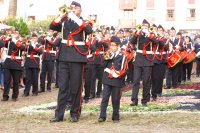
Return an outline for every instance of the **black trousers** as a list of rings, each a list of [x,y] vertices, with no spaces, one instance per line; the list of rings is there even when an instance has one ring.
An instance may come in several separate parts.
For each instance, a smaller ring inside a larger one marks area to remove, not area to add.
[[[122,88],[118,87],[107,85],[104,84],[103,87],[104,85],[103,93],[103,97],[101,103],[101,107],[100,118],[105,118],[105,120],[107,116],[106,112],[109,101],[110,96],[112,96],[112,105],[113,109],[112,120],[119,120],[119,113],[120,103],[121,93],[121,89]]]
[[[30,89],[32,85],[32,92],[33,94],[37,94],[38,92],[38,82],[39,72],[39,68],[26,68],[26,81],[24,93],[25,95],[29,95]]]
[[[196,75],[198,75],[199,77],[200,73],[200,58],[196,58]]]
[[[95,76],[94,72],[95,74],[95,65],[93,64],[88,64],[86,65],[85,65],[84,69],[84,73],[85,85],[84,83],[85,94],[84,99],[87,100],[89,99],[90,95],[90,91],[95,89],[95,83],[96,79],[94,78]]]
[[[4,87],[3,98],[8,99],[9,97],[9,93],[10,89],[11,85],[10,87],[11,81],[11,76],[13,80],[13,90],[12,99],[14,99],[18,98],[19,90],[19,81],[21,72],[20,70],[10,69],[4,69]]]
[[[59,63],[60,62],[56,61],[56,84],[58,87],[59,75]]]
[[[47,90],[51,90],[52,77],[54,66],[54,61],[47,61],[43,60],[42,63],[42,68],[40,76],[40,89],[41,91],[45,91],[45,86],[46,76],[47,74]]]
[[[72,104],[70,112],[71,117],[80,117],[82,100],[82,82],[83,76],[84,64],[83,63],[59,62],[59,89],[57,101],[57,106],[55,114],[55,117],[59,119],[63,119],[67,103],[68,104]]]
[[[166,73],[166,85],[167,87],[171,87],[171,86],[175,88],[177,87],[178,78],[178,74],[179,70],[178,72],[179,66],[179,62],[178,64],[171,68],[167,68]]]
[[[186,80],[186,70],[187,72],[187,79],[190,80],[191,79],[191,75],[193,64],[193,62],[191,62],[187,64],[183,64],[183,78],[182,78],[185,82]]]
[[[152,86],[151,93],[153,98],[156,98],[157,96],[157,94],[161,94],[162,93],[163,81],[165,76],[166,64],[154,64],[153,68],[152,69],[152,77],[151,75],[152,81]]]
[[[98,95],[101,95],[102,89],[102,80],[104,68],[99,64],[95,64],[95,66],[94,71],[95,69],[94,75],[91,76],[93,76],[92,79],[92,80],[91,95],[94,96],[95,96],[95,92],[97,96]],[[97,88],[97,92],[96,89],[96,79],[98,79]]]
[[[127,76],[126,82],[131,83],[133,82],[133,77],[134,65],[132,61],[128,63],[128,67]]]
[[[133,84],[132,95],[131,99],[133,102],[138,101],[138,96],[140,84],[141,77],[142,79],[143,87],[142,102],[142,103],[146,103],[150,100],[150,96],[151,80],[152,66],[146,66],[142,67],[138,66],[134,66],[134,77]]]

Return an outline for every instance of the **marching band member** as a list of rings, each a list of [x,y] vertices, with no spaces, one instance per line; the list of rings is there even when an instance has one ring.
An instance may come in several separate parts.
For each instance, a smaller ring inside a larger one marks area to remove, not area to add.
[[[85,103],[88,103],[90,98],[91,90],[95,90],[96,84],[96,77],[94,77],[95,75],[95,67],[94,60],[95,56],[94,53],[96,49],[96,45],[98,42],[95,36],[91,34],[89,38],[88,39],[89,41],[88,42],[90,46],[89,55],[87,55],[87,59],[88,61],[84,68],[84,76],[85,82],[84,86],[85,90],[85,94],[83,98]]]
[[[42,59],[42,67],[40,77],[40,90],[37,92],[40,93],[45,92],[45,82],[47,76],[47,91],[51,92],[51,86],[53,73],[54,65],[56,54],[56,44],[55,46],[54,41],[57,39],[55,38],[54,38],[53,34],[53,30],[49,30],[48,34],[45,39],[44,39],[42,44],[44,45],[44,51]]]
[[[61,44],[59,50],[58,58],[59,62],[59,90],[58,95],[57,106],[55,114],[55,118],[54,118],[49,122],[56,122],[63,121],[65,111],[67,102],[66,98],[67,99],[69,92],[72,99],[71,103],[72,103],[71,109],[70,110],[71,122],[76,122],[79,120],[81,112],[82,96],[82,87],[83,75],[84,65],[86,64],[87,60],[86,55],[88,55],[88,52],[89,46],[86,45],[85,40],[86,36],[92,33],[92,27],[83,21],[80,15],[81,15],[81,11],[82,11],[80,3],[76,2],[73,1],[70,6],[70,11],[65,9],[61,12],[59,16],[55,19],[53,21],[50,25],[50,29],[60,32],[62,31],[62,39]]]
[[[130,39],[130,43],[135,44],[137,44],[137,48],[135,60],[134,65],[134,76],[132,93],[131,102],[132,100],[131,106],[137,106],[138,104],[138,96],[140,84],[141,76],[143,79],[142,78],[143,83],[143,90],[142,105],[146,107],[147,103],[150,99],[150,90],[151,84],[150,84],[152,68],[153,64],[153,56],[152,47],[157,44],[157,41],[154,34],[150,33],[149,30],[150,25],[148,21],[145,18],[142,23],[142,26],[135,32],[134,36]]]
[[[109,44],[108,40],[103,39],[105,38],[99,37],[101,38],[97,38],[97,42],[95,46],[96,46],[96,50],[94,54],[94,74],[92,78],[91,94],[90,98],[95,98],[95,97],[99,98],[101,96],[102,90],[102,83],[103,71],[104,69],[102,65],[103,63],[103,56],[104,52],[108,49],[108,42]],[[97,87],[96,85],[96,79],[98,79]]]
[[[190,82],[191,78],[191,74],[193,65],[193,61],[189,62],[191,63],[183,64],[183,78],[182,79],[185,83],[186,79],[186,69],[187,71],[187,80],[189,80]],[[186,45],[185,45],[187,53],[189,54],[190,52],[194,51],[194,47],[191,39],[188,35],[187,37],[186,35],[185,40],[186,44],[185,42]]]
[[[177,87],[178,76],[179,66],[180,63],[176,63],[178,64],[175,64],[175,66],[168,68],[166,72],[166,85],[165,89],[175,88]],[[179,52],[183,50],[183,39],[177,38],[176,35],[176,31],[174,27],[172,27],[170,31],[170,44],[169,51],[172,55],[173,52]],[[168,63],[169,65],[169,60]]]
[[[24,94],[25,97],[29,96],[29,94],[31,86],[32,86],[32,94],[33,96],[37,96],[38,94],[38,81],[39,75],[40,59],[39,57],[42,53],[42,48],[41,44],[38,43],[38,36],[36,34],[32,34],[32,37],[30,42],[27,42],[27,53],[25,61],[26,81],[25,87]]]
[[[127,61],[125,55],[121,54],[120,51],[120,44],[121,42],[119,38],[115,36],[112,36],[111,38],[110,53],[108,52],[109,50],[104,55],[105,60],[104,65],[105,67],[103,75],[103,97],[101,103],[101,108],[100,115],[98,120],[99,122],[103,122],[105,121],[107,116],[106,113],[107,108],[109,100],[110,94],[112,97],[112,101],[113,111],[112,118],[113,122],[117,122],[120,120],[119,115],[120,102],[121,94],[122,80],[124,75],[126,71],[128,66]]]
[[[169,46],[165,45],[166,39],[164,37],[164,29],[160,24],[157,28],[157,36],[158,46],[154,48],[156,48],[156,53],[154,61],[154,65],[152,69],[152,77],[151,75],[152,81],[152,87],[151,92],[153,100],[154,101],[156,101],[157,97],[157,95],[162,95],[162,91],[163,81],[164,80],[167,61],[167,55],[168,47]]]
[[[1,43],[1,48],[5,46],[7,49],[8,47],[8,55],[5,61],[3,66],[4,70],[4,88],[3,97],[2,101],[8,101],[9,97],[9,94],[11,82],[11,76],[13,80],[13,90],[12,99],[13,101],[17,101],[18,96],[19,92],[19,75],[20,75],[22,70],[22,66],[21,61],[22,63],[22,57],[21,59],[22,54],[21,54],[25,47],[22,43],[22,42],[19,41],[20,35],[19,31],[15,31],[15,33],[13,37],[9,37],[9,35],[4,43]]]

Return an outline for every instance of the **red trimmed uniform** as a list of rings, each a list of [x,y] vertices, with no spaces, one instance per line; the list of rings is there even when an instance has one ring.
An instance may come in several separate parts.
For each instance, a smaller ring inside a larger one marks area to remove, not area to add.
[[[86,36],[92,33],[92,27],[89,25],[87,25],[83,22],[81,26],[80,26],[74,21],[70,19],[63,19],[58,23],[57,24],[55,20],[50,24],[50,29],[60,32],[62,31],[62,34],[63,38],[59,47],[58,59],[59,63],[59,91],[57,103],[57,107],[55,115],[56,120],[63,120],[65,109],[66,109],[67,99],[69,95],[69,91],[72,99],[71,103],[72,105],[70,112],[71,118],[75,119],[79,119],[81,111],[81,107],[82,97],[81,95],[82,91],[82,83],[84,66],[87,62],[86,54],[88,56],[88,52],[89,46],[87,46],[84,40],[85,40]]]
[[[36,43],[35,45],[37,46],[33,47],[32,45],[29,45],[27,48],[27,53],[25,61],[26,78],[26,83],[24,92],[24,96],[29,96],[29,94],[31,86],[32,86],[32,93],[33,95],[37,95],[38,93],[38,84],[39,72],[40,62],[40,58],[39,56],[43,53],[42,50],[42,46],[40,44]]]
[[[150,34],[148,37],[144,34],[143,33],[139,35],[140,34],[135,33],[133,37],[130,39],[130,43],[134,44],[138,44],[137,47],[136,55],[134,65],[134,77],[133,84],[132,95],[131,99],[132,103],[131,105],[138,105],[138,96],[140,84],[141,77],[142,78],[143,86],[143,91],[142,104],[146,105],[147,103],[150,99],[150,94],[151,82],[150,84],[151,79],[151,75],[154,57],[153,48],[157,43],[157,40],[153,34]]]
[[[49,91],[51,91],[51,87],[53,72],[55,59],[56,57],[56,45],[54,43],[55,38],[53,36],[50,38],[51,40],[44,39],[43,43],[42,43],[44,47],[44,51],[42,61],[42,68],[40,76],[40,91],[38,92],[45,92],[46,88]],[[47,76],[47,86],[45,89],[45,84],[46,78]]]
[[[120,119],[119,116],[120,100],[121,96],[121,88],[123,84],[123,78],[128,67],[128,63],[125,57],[125,55],[120,54],[122,53],[116,54],[118,52],[116,52],[114,57],[112,59],[104,61],[104,70],[102,84],[103,82],[103,97],[101,103],[100,119],[106,120],[107,114],[106,116],[106,112],[110,96],[112,96],[112,102],[113,110],[112,119],[113,121],[117,120],[118,121]]]
[[[22,52],[25,48],[24,44],[21,44],[23,43],[19,41],[13,42],[10,38],[10,40],[4,42],[4,45],[7,49],[8,47],[8,55],[5,61],[3,66],[4,70],[4,84],[3,101],[7,101],[9,98],[10,85],[11,81],[11,76],[13,80],[13,91],[12,98],[15,102],[18,97],[19,91],[19,81],[20,75],[23,69],[22,68],[21,62],[22,60],[21,55]],[[1,49],[3,46],[0,46]]]

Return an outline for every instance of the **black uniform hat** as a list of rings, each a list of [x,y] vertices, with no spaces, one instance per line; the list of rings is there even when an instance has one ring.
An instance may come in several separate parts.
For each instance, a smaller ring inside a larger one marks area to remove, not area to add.
[[[111,28],[111,30],[115,31],[115,29],[112,25]]]
[[[175,30],[175,28],[173,27],[171,27],[171,30]]]
[[[31,37],[38,37],[37,34],[33,33]]]
[[[121,44],[120,38],[116,36],[112,36],[111,38],[111,42],[113,42],[119,45]]]
[[[186,38],[190,39],[189,40],[190,43],[192,41],[190,36],[186,36]]]
[[[154,24],[151,26],[156,27],[158,27]]]
[[[157,28],[162,28],[164,32],[164,27],[163,29],[162,25],[159,24]]]
[[[125,32],[123,31],[125,30],[121,29],[117,32]]]
[[[145,18],[142,23],[142,24],[146,25],[145,24],[149,26],[150,26],[150,24]]]
[[[176,34],[182,36],[182,34],[183,33],[179,32]]]
[[[77,7],[76,6],[81,8],[81,4],[77,2],[73,1],[72,0],[71,6]]]
[[[110,30],[110,27],[106,27],[106,30]]]

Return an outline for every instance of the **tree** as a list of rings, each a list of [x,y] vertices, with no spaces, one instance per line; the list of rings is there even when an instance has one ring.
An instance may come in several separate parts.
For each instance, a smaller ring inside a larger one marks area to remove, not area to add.
[[[9,5],[8,16],[13,17],[15,17],[17,14],[17,0],[9,0]]]
[[[20,34],[23,36],[24,36],[28,35],[30,31],[29,30],[28,26],[27,25],[21,17],[19,20],[18,20],[14,18],[10,18],[6,20],[6,24],[10,26],[12,26],[19,30]]]

